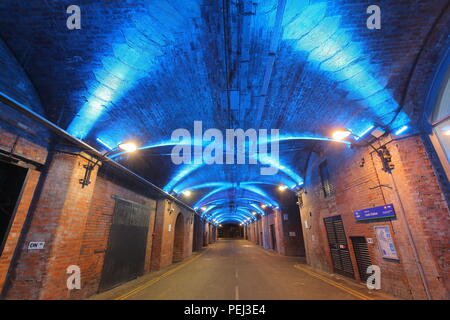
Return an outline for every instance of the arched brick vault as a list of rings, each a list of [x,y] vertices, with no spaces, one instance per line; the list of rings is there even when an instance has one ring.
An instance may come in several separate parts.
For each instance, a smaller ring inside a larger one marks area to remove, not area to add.
[[[448,46],[449,6],[446,0],[393,3],[389,0],[377,1],[382,10],[382,30],[367,30],[366,24],[368,1],[310,1],[286,0],[242,1],[242,6],[210,0],[170,1],[79,1],[82,12],[82,30],[67,30],[65,8],[61,2],[3,0],[0,5],[0,37],[25,71],[42,101],[43,109],[34,109],[72,133],[101,148],[95,138],[101,138],[111,144],[131,138],[143,146],[156,145],[169,139],[172,131],[180,127],[192,130],[193,120],[202,120],[205,128],[279,128],[284,136],[308,138],[328,137],[330,128],[346,126],[360,133],[370,124],[389,125],[404,101],[404,113],[386,129],[394,129],[408,121],[412,128],[422,115],[423,88],[430,79],[442,48]],[[219,190],[213,200],[223,200],[232,204],[225,219],[239,217],[239,210],[248,211],[251,203],[279,201],[272,185],[279,183],[301,184],[310,149],[328,143],[304,139],[281,143],[282,163],[291,172],[281,172],[275,177],[261,177],[258,173],[259,167],[209,166],[195,169],[172,165],[168,158],[170,147],[149,148],[140,152],[139,156],[123,160],[128,166],[169,191],[180,191],[184,188],[197,188],[191,200],[192,206],[209,193]],[[338,52],[326,56],[329,43],[338,44]],[[374,88],[368,88],[352,79],[359,76]],[[218,181],[232,184],[229,188],[208,184]],[[252,184],[257,179],[263,180],[264,184]],[[215,210],[214,215],[222,214],[224,210]],[[250,190],[240,183],[249,182]],[[95,114],[100,104],[103,111]],[[237,93],[237,101],[229,91]],[[121,69],[126,76],[118,74]]]

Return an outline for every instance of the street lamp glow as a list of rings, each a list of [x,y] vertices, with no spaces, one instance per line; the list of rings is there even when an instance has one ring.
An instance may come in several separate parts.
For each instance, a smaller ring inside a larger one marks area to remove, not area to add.
[[[183,195],[187,197],[191,196],[191,194],[192,194],[190,190],[186,190],[182,192]]]
[[[345,129],[340,129],[333,132],[332,137],[335,140],[340,141],[346,138],[351,135],[351,132],[349,130]]]
[[[137,146],[134,143],[130,142],[128,143],[122,143],[118,145],[119,149],[125,152],[133,152],[137,150]]]

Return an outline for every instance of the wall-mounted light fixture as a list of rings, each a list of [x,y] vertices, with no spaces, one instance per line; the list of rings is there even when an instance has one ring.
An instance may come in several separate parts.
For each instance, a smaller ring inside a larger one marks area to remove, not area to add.
[[[339,141],[343,140],[352,135],[352,133],[350,130],[346,129],[338,129],[333,132],[332,137],[334,140],[338,140]]]
[[[129,153],[133,152],[137,150],[137,147],[133,142],[121,143],[117,146],[115,148],[111,148],[111,147],[101,140],[97,138],[97,142],[98,141],[105,146],[110,149],[111,150],[109,150],[103,154],[104,159],[103,160],[109,156],[115,153],[124,152]],[[90,179],[91,173],[95,166],[99,163],[101,159],[97,159],[96,162],[92,163],[90,162],[86,165],[84,165],[85,171],[84,177],[79,181],[83,188],[91,183]]]
[[[385,146],[378,148],[374,147],[370,142],[366,144],[371,147],[379,157],[381,161],[383,166],[382,170],[389,173],[394,169],[394,165],[391,162],[391,156],[388,150]],[[363,145],[356,142],[360,137],[354,134],[348,129],[336,129],[332,134],[332,138],[341,138],[335,140],[341,140],[346,139],[351,137],[355,140],[352,145],[362,146]]]
[[[185,190],[181,193],[186,197],[190,197],[192,193],[190,190]]]

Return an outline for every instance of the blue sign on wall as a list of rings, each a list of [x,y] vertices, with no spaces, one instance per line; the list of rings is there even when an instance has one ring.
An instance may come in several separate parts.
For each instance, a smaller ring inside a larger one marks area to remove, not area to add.
[[[389,205],[385,205],[366,209],[354,211],[355,219],[358,221],[372,219],[378,219],[383,218],[394,217],[396,216],[394,208],[392,204],[387,204]]]

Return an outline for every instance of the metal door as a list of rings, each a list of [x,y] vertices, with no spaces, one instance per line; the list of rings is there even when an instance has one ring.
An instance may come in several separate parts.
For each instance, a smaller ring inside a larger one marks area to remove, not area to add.
[[[324,218],[324,221],[328,239],[330,250],[331,255],[333,263],[334,272],[353,278],[354,278],[354,273],[346,238],[343,224],[341,216],[332,216],[334,217]]]
[[[105,257],[100,286],[100,291],[104,291],[127,281],[134,279],[143,274],[144,268],[149,221],[149,217],[153,209],[143,205],[117,198],[115,198],[115,206],[112,224],[110,232],[108,245]]]
[[[353,247],[356,259],[358,269],[361,281],[366,282],[368,277],[371,276],[367,272],[367,268],[372,265],[368,249],[367,243],[365,237],[350,237]]]

